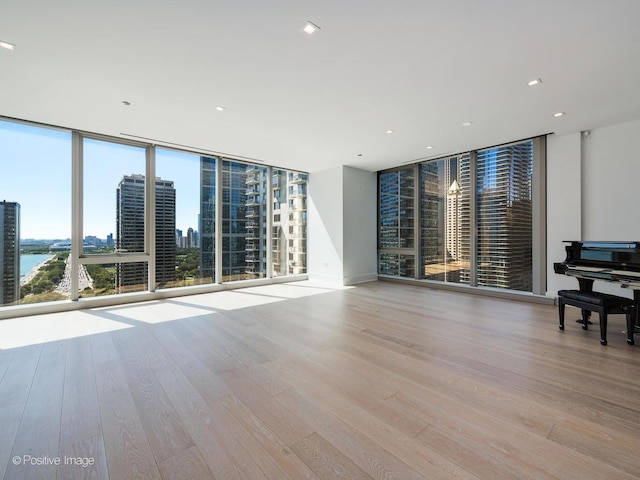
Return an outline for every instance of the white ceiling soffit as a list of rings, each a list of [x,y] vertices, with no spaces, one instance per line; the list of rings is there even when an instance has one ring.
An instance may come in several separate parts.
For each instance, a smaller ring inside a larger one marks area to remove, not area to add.
[[[640,118],[640,2],[636,0],[580,0],[523,2],[510,0],[398,1],[378,0],[288,0],[276,1],[132,0],[86,1],[3,0],[0,18],[0,40],[16,45],[13,50],[0,48],[0,115],[117,136],[127,134],[313,172],[343,164],[374,171],[412,160],[495,145],[550,132],[571,133]],[[302,31],[307,20],[320,28],[310,36]],[[537,78],[543,82],[530,88],[526,83]]]

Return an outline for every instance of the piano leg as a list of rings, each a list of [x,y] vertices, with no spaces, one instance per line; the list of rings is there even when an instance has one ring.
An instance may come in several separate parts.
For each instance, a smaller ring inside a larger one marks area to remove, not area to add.
[[[607,314],[606,310],[600,314],[600,331],[601,337],[600,341],[601,345],[607,345]]]
[[[591,311],[583,309],[581,310],[582,314],[582,318],[578,320],[577,321],[577,322],[582,324],[582,329],[584,330],[588,330],[588,325],[593,323],[589,320],[591,313]]]
[[[577,278],[579,285],[579,290],[586,292],[593,292],[593,287],[594,279],[591,279],[579,277]],[[578,323],[581,323],[584,330],[588,330],[588,325],[593,323],[590,320],[591,312],[583,309],[581,319],[575,321]]]
[[[635,312],[635,322],[634,320],[635,328],[635,333],[640,333],[640,290],[634,289],[633,294],[634,292]]]
[[[635,331],[634,328],[634,324],[637,318],[638,309],[637,306],[633,306],[631,311],[627,313],[626,317],[627,325],[627,343],[630,345],[634,345],[634,335]],[[635,297],[635,292],[634,295]]]

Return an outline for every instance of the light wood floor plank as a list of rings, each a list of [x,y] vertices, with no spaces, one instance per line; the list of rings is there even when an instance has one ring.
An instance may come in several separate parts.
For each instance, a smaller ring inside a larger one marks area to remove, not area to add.
[[[161,386],[157,380],[147,359],[152,348],[147,342],[154,340],[152,336],[143,330],[137,331],[126,330],[113,333],[115,347],[118,352],[128,385],[138,413],[156,460],[161,461],[194,446],[193,441]],[[161,348],[162,352],[154,356],[163,358],[162,365],[172,364],[167,355]]]
[[[315,433],[292,446],[292,450],[305,462],[309,465],[312,470],[321,478],[325,478],[351,480],[370,480],[374,479],[324,439],[316,433]]]
[[[298,373],[271,362],[270,366],[276,369],[297,388],[276,397],[294,412],[298,413],[327,439],[331,439],[333,445],[339,445],[340,450],[349,449],[349,442],[345,446],[342,442],[354,436],[362,441],[352,442],[358,444],[367,444],[366,437],[375,441],[375,445],[391,453],[402,464],[386,465],[392,469],[391,477],[401,472],[400,478],[428,478],[432,480],[477,480],[478,477],[459,467],[437,451],[420,444],[412,437],[392,427],[393,419],[381,419],[366,411],[361,402],[355,402],[342,394],[337,390],[315,382],[310,382]],[[333,420],[334,415],[339,421]]]
[[[44,345],[38,359],[37,367],[18,431],[16,435],[12,453],[12,457],[23,457],[22,463],[17,464],[13,462],[8,465],[5,478],[42,478],[47,479],[56,478],[58,466],[52,463],[34,464],[30,461],[24,461],[25,457],[54,459],[58,457],[60,432],[60,426],[62,411],[62,401],[67,343],[62,341],[49,343]],[[41,393],[47,391],[47,396]]]
[[[194,446],[160,462],[160,470],[163,480],[215,480],[215,478],[206,464],[197,448]]]
[[[236,369],[240,370],[271,395],[275,395],[290,388],[287,384],[271,374],[262,364],[269,357],[259,356],[243,356],[247,349],[245,345],[235,345],[226,338],[219,335],[215,329],[211,330],[211,324],[215,324],[215,320],[206,320],[198,319],[198,324],[190,323],[191,327],[201,335],[200,346],[205,342],[204,349],[198,350],[206,356],[203,360],[208,358],[212,364],[220,364],[223,368],[217,371],[226,371]]]
[[[102,434],[100,414],[95,379],[90,339],[85,336],[68,341],[65,373],[60,442],[61,447],[87,438],[95,437]]]
[[[103,435],[109,475],[111,479],[127,478],[150,479],[159,480],[161,477],[137,409],[120,363],[116,359],[95,365],[96,382],[101,414]]]
[[[13,403],[15,404],[0,408],[0,478],[4,478],[7,467],[11,461],[11,454],[24,409],[25,403]]]
[[[118,355],[113,344],[113,341],[110,333],[103,333],[89,336],[90,339],[92,354],[94,364],[97,364],[117,359]]]
[[[275,400],[258,385],[237,369],[222,373],[222,378],[233,393],[258,417],[288,446],[313,433],[313,429],[298,417]]]
[[[225,425],[225,417],[229,416],[218,404],[210,405],[206,402],[177,366],[168,365],[158,370],[156,374],[164,389],[167,393],[207,464],[209,468],[217,479],[233,479],[258,480],[266,478],[234,435]]]
[[[374,479],[387,479],[424,480],[425,476],[421,475],[396,457],[392,455],[378,444],[349,425],[330,412],[323,408],[316,402],[312,401],[306,396],[291,390],[280,394],[277,398],[294,413],[308,422],[320,436],[326,440],[338,451],[349,459]],[[434,476],[426,476],[426,478],[439,478]],[[457,478],[450,475],[446,478]]]
[[[13,321],[22,346],[0,352],[0,478],[199,479],[229,480],[369,478],[389,480],[512,480],[628,480],[640,477],[640,344],[627,346],[622,315],[610,318],[609,346],[600,346],[597,325],[585,332],[573,320],[580,312],[569,308],[567,329],[558,331],[558,308],[387,282],[376,282],[340,289],[307,281],[86,311],[86,320],[109,318],[124,324],[120,330],[97,333],[85,323],[65,327],[65,340],[47,342],[48,334],[60,338],[54,314],[37,335]],[[14,466],[11,456],[28,454],[62,458],[94,458],[94,465]]]
[[[81,480],[85,479],[98,480],[105,480],[109,479],[109,475],[105,449],[102,434],[86,438],[62,446],[60,450],[61,465],[58,469],[58,480]]]
[[[34,345],[17,349],[11,359],[11,362],[7,368],[0,383],[0,408],[18,403],[22,403],[26,402],[33,380],[42,347],[42,345]]]
[[[154,328],[152,333],[162,346],[173,359],[175,363],[198,391],[205,401],[212,403],[221,398],[231,394],[230,390],[223,381],[220,376],[209,369],[191,350],[192,342],[188,340],[183,342],[168,328]]]
[[[298,480],[296,479],[318,480],[311,470],[288,448],[286,444],[267,427],[252,411],[234,395],[230,395],[219,402],[225,410],[238,424],[241,428],[239,435],[239,440],[268,478]]]

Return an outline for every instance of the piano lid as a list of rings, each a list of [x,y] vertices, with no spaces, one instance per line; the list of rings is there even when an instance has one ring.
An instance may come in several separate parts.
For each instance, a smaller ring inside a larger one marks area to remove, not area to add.
[[[614,249],[624,248],[629,249],[635,249],[640,248],[640,241],[568,241],[566,240],[562,243],[579,244],[584,248],[591,248]]]
[[[588,266],[602,268],[614,268],[620,270],[640,271],[640,242],[632,241],[565,241],[570,244],[565,247],[568,256],[562,264],[574,266]]]

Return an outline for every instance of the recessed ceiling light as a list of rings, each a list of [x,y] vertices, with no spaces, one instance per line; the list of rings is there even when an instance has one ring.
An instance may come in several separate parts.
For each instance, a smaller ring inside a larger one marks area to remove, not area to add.
[[[554,117],[560,117],[565,115],[565,112],[558,112],[553,114]]]
[[[310,36],[317,32],[317,31],[321,28],[309,21],[308,20],[302,28],[302,31],[306,34]]]
[[[123,102],[122,100],[122,104],[126,106],[130,106],[132,104],[128,101],[124,100]]]
[[[429,149],[432,149],[434,147],[430,145],[425,148]]]
[[[15,46],[15,45],[4,41],[0,41],[0,47],[6,49],[10,50],[14,50]]]
[[[471,126],[474,123],[470,121],[467,121],[462,123],[462,126],[467,127]]]
[[[529,86],[534,86],[539,84],[542,83],[542,80],[538,78],[536,79],[531,80],[526,84]]]
[[[385,132],[388,134],[393,134],[394,132],[395,131],[390,129]]]
[[[362,157],[364,155],[362,153],[358,153],[357,155],[358,157]]]
[[[215,107],[216,110],[221,112],[225,110],[226,110],[226,108],[222,106],[219,105]]]

